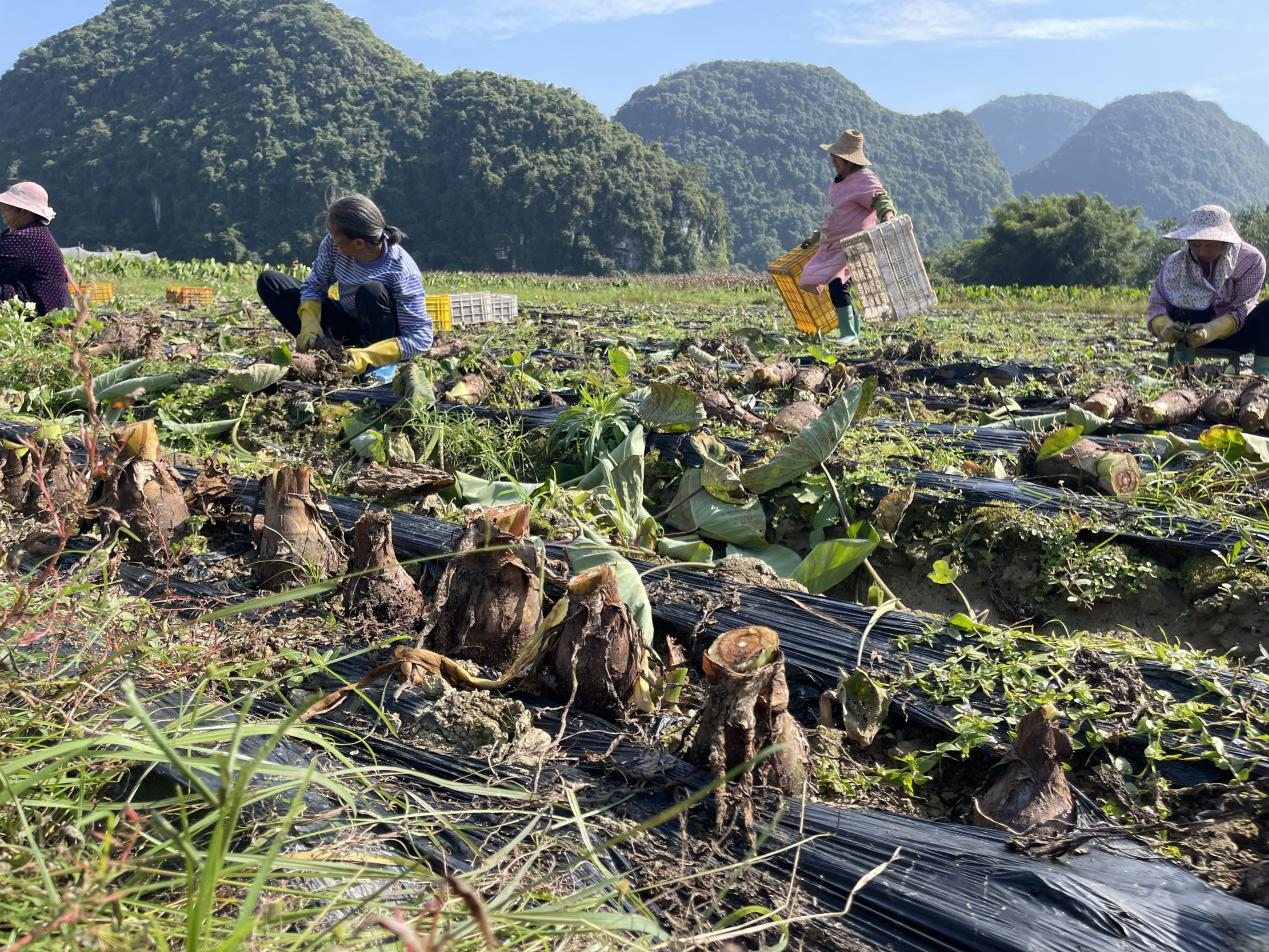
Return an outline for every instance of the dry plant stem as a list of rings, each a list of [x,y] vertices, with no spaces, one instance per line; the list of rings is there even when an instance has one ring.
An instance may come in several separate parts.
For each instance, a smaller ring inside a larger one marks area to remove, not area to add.
[[[752,796],[755,782],[774,787],[789,795],[801,789],[807,754],[806,742],[788,709],[788,691],[778,636],[772,629],[754,626],[722,633],[706,651],[701,665],[710,683],[688,759],[708,769],[715,779],[723,778],[727,772],[754,759],[759,751],[777,744],[782,747],[730,784],[720,784],[716,793],[716,829],[719,833],[737,823],[748,840],[753,841]]]
[[[1131,499],[1137,495],[1143,483],[1143,474],[1133,454],[1109,451],[1085,437],[1060,452],[1046,458],[1035,460],[1034,469],[1036,475],[1093,484],[1101,491],[1121,500]]]
[[[1201,405],[1200,396],[1194,391],[1187,388],[1177,388],[1166,392],[1156,399],[1142,404],[1137,408],[1136,417],[1138,422],[1150,426],[1164,427],[1193,421],[1198,415]]]
[[[519,505],[492,507],[470,517],[438,586],[434,609],[419,643],[443,654],[501,667],[515,657],[534,635],[542,610],[541,555],[529,536],[529,506]]]
[[[274,588],[307,583],[315,577],[330,578],[343,572],[346,561],[343,554],[322,523],[317,504],[311,493],[311,469],[302,467],[282,467],[262,482],[265,499],[265,514],[256,540],[260,559],[255,568],[260,586]]]
[[[359,519],[354,528],[353,554],[349,567],[350,574],[341,584],[343,610],[346,616],[408,630],[415,630],[424,618],[426,609],[424,601],[413,580],[396,559],[392,542],[392,517],[390,511],[370,510]]]
[[[628,607],[621,598],[613,565],[605,564],[585,572],[568,582],[569,611],[555,631],[557,637],[552,666],[557,688],[563,697],[571,698],[579,709],[611,718],[622,718],[633,700],[637,681],[644,664],[643,636]]]
[[[122,528],[128,530],[122,545],[129,558],[142,562],[159,563],[171,561],[173,538],[189,518],[189,510],[173,468],[163,460],[155,424],[151,419],[123,428],[115,434],[119,452],[104,482],[99,503],[99,524],[108,536]]]

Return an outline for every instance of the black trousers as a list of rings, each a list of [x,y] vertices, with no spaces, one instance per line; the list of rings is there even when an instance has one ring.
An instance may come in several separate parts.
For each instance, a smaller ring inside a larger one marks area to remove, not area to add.
[[[1241,328],[1232,335],[1197,349],[1196,353],[1200,355],[1209,350],[1236,351],[1240,353],[1252,353],[1257,357],[1269,356],[1269,301],[1263,301],[1252,310]],[[1213,307],[1202,310],[1189,310],[1168,306],[1168,316],[1174,321],[1187,325],[1209,322],[1216,317]]]
[[[347,314],[341,303],[324,296],[322,300],[322,326],[325,334],[346,346],[362,347],[389,338],[399,336],[396,303],[391,290],[381,282],[371,281],[357,289],[355,301],[355,315]],[[301,281],[276,271],[265,271],[257,279],[257,292],[262,302],[285,329],[294,336],[301,330],[298,310],[300,305]]]
[[[842,282],[840,278],[835,278],[827,285],[828,289],[830,300],[834,308],[844,307],[851,302],[850,290],[852,282],[849,278],[846,282]]]

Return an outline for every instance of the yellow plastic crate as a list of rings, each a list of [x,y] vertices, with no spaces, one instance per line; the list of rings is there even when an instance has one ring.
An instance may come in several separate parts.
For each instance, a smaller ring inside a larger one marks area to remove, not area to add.
[[[83,284],[79,285],[71,283],[67,285],[70,295],[74,298],[80,294],[86,294],[90,305],[105,304],[113,301],[114,297],[113,285],[108,283]]]
[[[426,311],[432,320],[434,332],[448,332],[452,330],[452,312],[450,296],[445,294],[428,294],[425,299]]]
[[[210,306],[213,302],[213,290],[209,287],[196,287],[170,286],[165,289],[167,302],[181,305],[198,306]]]
[[[797,286],[804,267],[817,250],[817,246],[802,247],[798,246],[768,265],[768,270],[794,320],[798,331],[805,334],[820,334],[835,331],[838,327],[838,318],[826,290],[822,295],[805,291]]]

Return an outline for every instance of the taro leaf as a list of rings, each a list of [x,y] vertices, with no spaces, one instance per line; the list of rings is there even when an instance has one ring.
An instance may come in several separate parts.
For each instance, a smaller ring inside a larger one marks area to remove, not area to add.
[[[94,389],[94,397],[102,404],[112,404],[118,401],[133,400],[143,394],[160,392],[170,389],[179,382],[179,378],[173,375],[155,375],[145,377],[131,378],[101,389]]]
[[[817,344],[810,344],[807,348],[807,352],[809,356],[827,366],[831,367],[838,362],[838,358],[822,346]]]
[[[887,691],[862,670],[858,670],[840,680],[837,689],[843,720],[844,731],[850,739],[864,746],[871,744],[883,725],[889,711],[890,699]]]
[[[594,490],[592,498],[601,510],[606,512],[625,539],[632,540],[637,536],[644,521],[648,516],[643,504],[644,472],[644,441],[641,427],[637,426],[622,445],[623,451],[619,457],[615,454],[611,461],[611,469],[607,471],[604,485]]]
[[[372,426],[372,420],[361,414],[356,414],[351,416],[344,418],[341,424],[342,430],[346,439],[352,439]]]
[[[742,475],[743,483],[750,492],[761,494],[780,487],[817,467],[831,456],[842,439],[856,415],[863,412],[869,402],[876,387],[876,378],[870,378],[865,381],[855,383],[816,420],[797,433],[772,459],[747,470]]]
[[[981,424],[979,429],[1014,429],[1026,432],[1035,432],[1049,429],[1066,421],[1065,411],[1034,416],[1013,416],[1002,420]]]
[[[455,491],[465,504],[475,504],[486,506],[525,502],[545,484],[539,483],[523,483],[512,481],[491,481],[472,475],[455,472]]]
[[[373,429],[367,429],[352,439],[349,444],[361,459],[382,463],[386,463],[386,453],[384,439],[382,433]]]
[[[1078,442],[1083,436],[1083,428],[1077,425],[1063,428],[1048,436],[1043,442],[1036,456],[1036,460],[1045,460],[1058,455]]]
[[[399,396],[404,407],[412,414],[431,408],[436,404],[436,395],[431,379],[419,364],[409,362],[404,369],[395,376],[392,382],[393,391]]]
[[[607,348],[607,361],[614,374],[624,379],[629,376],[632,364],[632,359],[630,351],[622,345],[614,345]]]
[[[706,456],[703,461],[702,474],[702,484],[705,491],[715,498],[725,502],[745,504],[750,498],[742,485],[738,467],[724,464]]]
[[[725,502],[714,497],[704,490],[701,469],[697,468],[684,471],[667,520],[671,526],[686,531],[696,531],[706,538],[748,547],[760,547],[765,545],[766,516],[760,501],[754,498],[744,505]]]
[[[706,412],[701,399],[696,393],[676,384],[652,382],[648,396],[641,401],[637,411],[640,419],[649,429],[664,432],[688,432],[699,428],[706,418]]]
[[[632,564],[589,528],[583,525],[578,539],[568,546],[566,550],[574,575],[604,564],[614,564],[619,595],[630,609],[633,617],[643,633],[645,645],[650,647],[653,635],[653,625],[652,612],[645,587],[638,572]]]
[[[133,379],[134,374],[146,363],[143,358],[126,362],[93,378],[92,383],[95,397],[99,398],[99,392],[121,382]],[[51,405],[61,406],[69,403],[84,406],[86,399],[83,384],[54,393],[50,401]]]
[[[880,537],[876,530],[864,523],[856,523],[850,529],[856,537],[833,539],[822,542],[814,548],[798,567],[792,578],[803,584],[811,594],[821,594],[843,581],[858,568],[878,545]]]
[[[586,490],[592,490],[608,484],[613,469],[623,460],[632,455],[637,455],[641,457],[645,454],[645,438],[642,426],[636,425],[627,435],[625,439],[609,453],[601,453],[597,455],[597,463],[592,469],[569,484],[568,488]]]
[[[936,584],[943,585],[953,584],[960,574],[945,560],[937,560],[934,564],[932,570],[927,576],[930,580]]]
[[[657,542],[656,549],[658,555],[676,562],[686,562],[708,564],[712,564],[714,553],[712,547],[697,537],[688,535],[674,538],[662,538]]]
[[[244,394],[252,394],[265,389],[279,382],[287,374],[287,368],[276,364],[261,362],[231,373],[226,376],[226,382],[237,391]]]
[[[1198,441],[1201,447],[1209,451],[1217,452],[1232,460],[1244,459],[1259,463],[1269,463],[1269,437],[1245,433],[1238,426],[1218,425],[1209,428],[1200,434]]]
[[[689,438],[689,442],[693,449],[704,459],[711,459],[720,463],[726,463],[738,457],[728,446],[708,432],[701,431],[693,434]]]
[[[293,355],[292,349],[287,343],[282,343],[275,346],[271,353],[271,362],[280,366],[289,367],[292,361]]]
[[[164,429],[175,434],[191,437],[208,437],[221,435],[229,431],[239,422],[239,418],[191,423],[184,423],[173,420],[165,414],[159,413],[159,423]]]
[[[1070,404],[1064,412],[1063,419],[1067,424],[1081,427],[1083,436],[1090,436],[1109,425],[1111,421],[1087,410],[1077,404]]]
[[[757,548],[743,548],[731,545],[727,545],[726,554],[730,556],[735,555],[760,561],[766,564],[781,578],[792,579],[803,560],[797,552],[785,546],[774,544]]]

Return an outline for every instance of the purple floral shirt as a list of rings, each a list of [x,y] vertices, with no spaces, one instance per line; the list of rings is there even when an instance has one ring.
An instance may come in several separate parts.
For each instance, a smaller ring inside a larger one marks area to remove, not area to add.
[[[1239,249],[1231,272],[1227,278],[1218,282],[1219,286],[1214,286],[1204,278],[1196,263],[1191,270],[1198,274],[1197,280],[1209,293],[1215,316],[1229,315],[1234,318],[1237,330],[1242,328],[1251,310],[1255,308],[1260,291],[1266,280],[1266,257],[1254,246],[1244,240]],[[1169,294],[1167,278],[1170,264],[1175,260],[1182,263],[1188,258],[1193,262],[1189,247],[1183,247],[1167,259],[1151,287],[1146,314],[1147,323],[1155,317],[1168,312],[1168,306],[1177,304]]]
[[[59,247],[47,226],[38,222],[16,230],[6,229],[0,233],[0,300],[15,298],[19,300],[34,303],[40,315],[71,305],[64,260]]]

